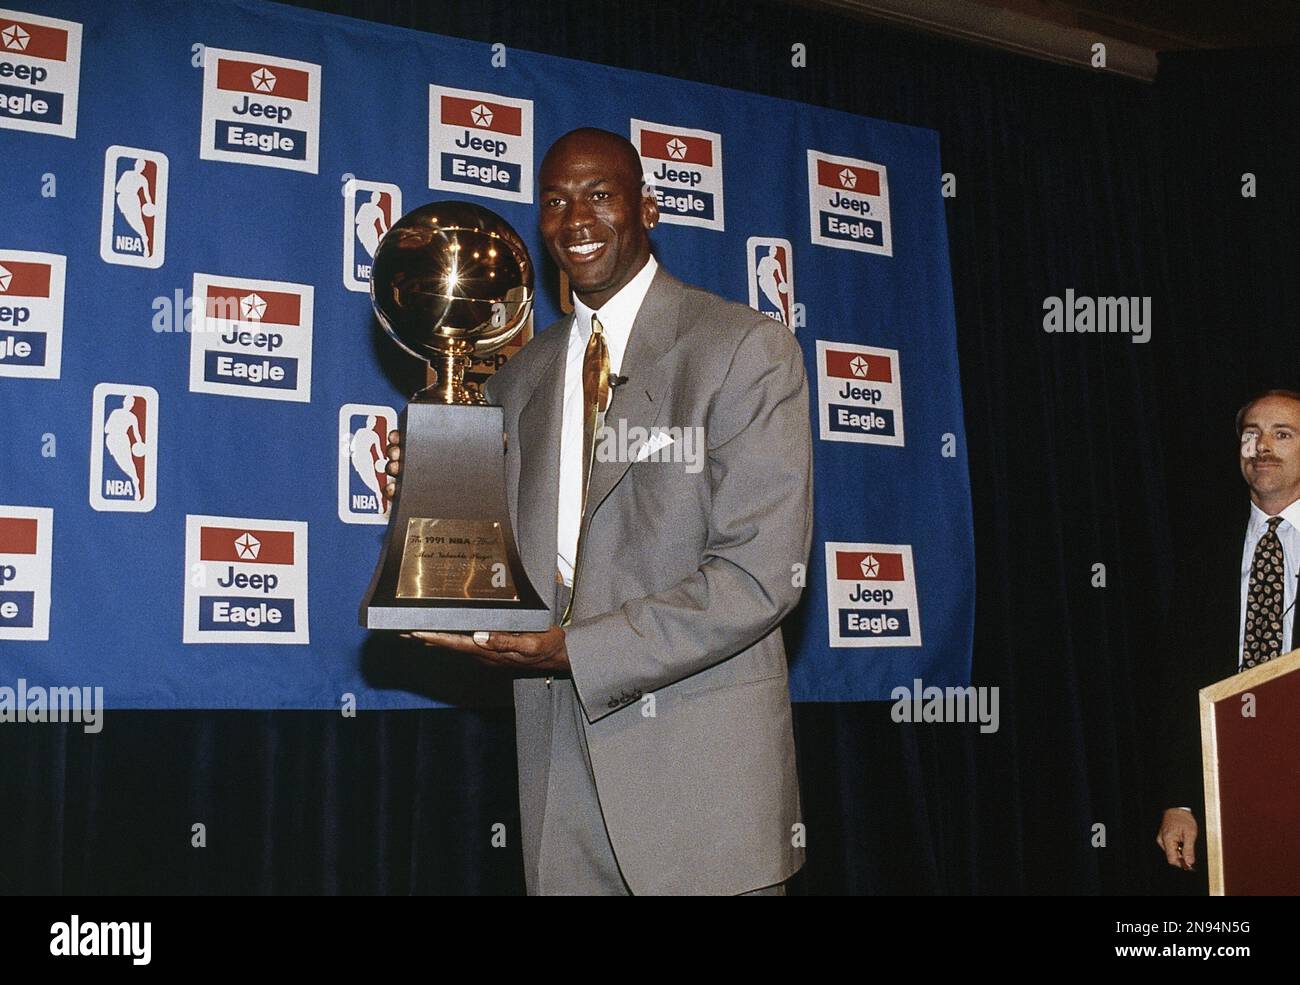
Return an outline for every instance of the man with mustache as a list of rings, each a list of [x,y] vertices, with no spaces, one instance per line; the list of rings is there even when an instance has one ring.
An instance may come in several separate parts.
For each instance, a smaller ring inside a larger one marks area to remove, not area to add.
[[[505,409],[507,485],[521,559],[535,587],[554,594],[552,628],[538,633],[413,634],[428,643],[467,653],[514,676],[523,854],[529,894],[784,894],[784,882],[802,865],[804,850],[785,654],[779,625],[801,596],[811,540],[811,435],[806,377],[800,347],[788,329],[751,309],[683,284],[656,263],[647,234],[660,218],[634,145],[617,134],[585,127],[557,139],[542,161],[538,179],[541,237],[575,293],[574,312],[536,336],[489,380],[484,395]],[[706,447],[703,469],[667,455],[616,461],[594,455],[594,420],[610,431],[690,428]],[[400,448],[393,448],[390,475],[400,470]]]
[[[1236,426],[1241,443],[1239,466],[1250,493],[1249,517],[1207,532],[1208,541],[1188,576],[1204,580],[1199,592],[1191,586],[1178,590],[1172,622],[1178,665],[1174,667],[1164,732],[1162,780],[1165,808],[1156,840],[1170,865],[1187,871],[1194,867],[1199,826],[1192,808],[1203,803],[1198,702],[1198,689],[1292,650],[1300,643],[1294,634],[1297,576],[1300,571],[1300,392],[1270,389],[1252,399],[1237,413]],[[1204,613],[1206,599],[1235,599],[1234,621],[1221,610]]]

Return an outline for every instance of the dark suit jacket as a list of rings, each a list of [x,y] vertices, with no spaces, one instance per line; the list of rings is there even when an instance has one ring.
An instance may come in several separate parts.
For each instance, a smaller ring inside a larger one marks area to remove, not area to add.
[[[1241,613],[1241,559],[1250,511],[1249,500],[1217,517],[1206,517],[1203,536],[1181,554],[1175,578],[1175,591],[1163,640],[1164,660],[1163,687],[1160,698],[1163,715],[1160,772],[1163,807],[1190,807],[1204,820],[1198,690],[1238,672]],[[1293,646],[1298,642],[1294,632],[1295,607],[1291,612]]]

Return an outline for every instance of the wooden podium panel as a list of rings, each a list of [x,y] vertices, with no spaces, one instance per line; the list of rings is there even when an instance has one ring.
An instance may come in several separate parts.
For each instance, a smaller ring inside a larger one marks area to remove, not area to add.
[[[1300,649],[1200,690],[1200,704],[1210,893],[1214,895],[1300,895]],[[1243,714],[1253,700],[1251,714]]]

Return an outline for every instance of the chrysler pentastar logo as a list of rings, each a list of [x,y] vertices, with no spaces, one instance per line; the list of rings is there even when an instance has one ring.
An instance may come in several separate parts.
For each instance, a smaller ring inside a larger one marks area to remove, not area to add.
[[[856,175],[851,169],[846,167],[841,170],[838,176],[842,186],[848,189],[854,189],[856,185]]]
[[[10,286],[12,278],[12,273],[6,268],[0,265],[0,292],[7,292]]]
[[[261,67],[251,74],[251,80],[253,85],[256,90],[269,93],[273,92],[277,80],[275,75],[265,67]]]
[[[859,564],[865,578],[870,579],[874,578],[878,575],[879,569],[879,562],[873,555],[867,554]]]
[[[260,551],[260,542],[248,532],[244,532],[235,542],[236,552],[241,559],[252,560],[256,559]]]
[[[264,315],[266,307],[266,301],[255,292],[240,298],[241,316],[244,321],[261,321]]]
[[[26,51],[31,36],[19,24],[11,24],[0,32],[0,39],[5,50],[18,51]]]
[[[684,159],[687,151],[687,147],[685,143],[678,138],[675,137],[666,144],[666,148],[671,158],[678,160]]]
[[[494,116],[490,108],[483,103],[479,103],[469,111],[474,124],[479,127],[490,127]]]
[[[850,368],[855,376],[865,378],[868,374],[869,363],[860,355],[854,357],[849,364]]]

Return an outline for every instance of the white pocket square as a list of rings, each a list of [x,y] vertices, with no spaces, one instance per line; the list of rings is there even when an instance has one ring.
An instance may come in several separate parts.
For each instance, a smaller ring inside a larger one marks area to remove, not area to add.
[[[641,447],[634,461],[639,462],[648,459],[651,455],[674,442],[674,438],[664,432],[657,432]]]

